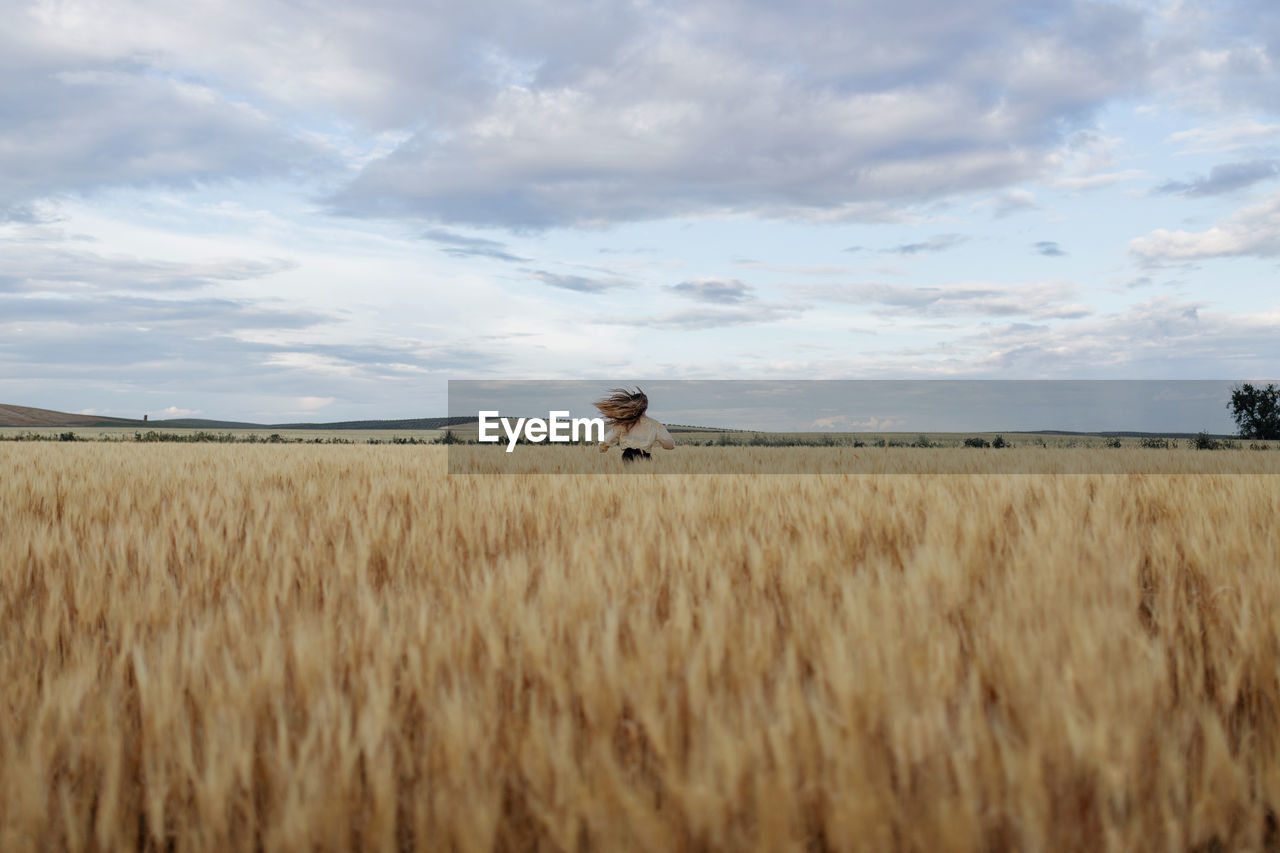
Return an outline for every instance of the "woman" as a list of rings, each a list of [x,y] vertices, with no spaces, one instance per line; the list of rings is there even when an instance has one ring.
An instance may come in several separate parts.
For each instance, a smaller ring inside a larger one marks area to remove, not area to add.
[[[676,445],[667,429],[659,422],[646,416],[648,397],[637,387],[634,393],[623,389],[613,389],[609,396],[595,403],[596,408],[605,416],[609,429],[599,446],[601,452],[605,452],[613,445],[619,445],[623,450],[623,462],[631,462],[638,458],[650,459],[650,451],[655,444],[672,451]]]

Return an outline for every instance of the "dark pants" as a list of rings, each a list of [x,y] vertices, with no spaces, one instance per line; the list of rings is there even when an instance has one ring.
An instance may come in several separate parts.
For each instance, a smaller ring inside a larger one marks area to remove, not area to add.
[[[631,448],[625,448],[622,453],[622,458],[623,462],[631,462],[640,459],[651,459],[651,454],[642,450]]]

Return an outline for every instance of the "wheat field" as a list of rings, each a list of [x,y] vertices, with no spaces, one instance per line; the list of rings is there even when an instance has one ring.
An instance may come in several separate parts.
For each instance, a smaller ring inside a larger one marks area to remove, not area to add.
[[[55,850],[1264,850],[1280,844],[1280,477],[1265,475],[991,475],[447,476],[444,448],[69,444],[0,446],[0,850]],[[679,449],[680,454],[739,452],[746,471],[780,455],[821,449]]]

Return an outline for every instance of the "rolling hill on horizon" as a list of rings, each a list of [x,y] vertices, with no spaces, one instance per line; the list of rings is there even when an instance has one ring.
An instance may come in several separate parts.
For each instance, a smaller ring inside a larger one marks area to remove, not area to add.
[[[110,426],[131,426],[135,424],[142,425],[144,421],[115,418],[95,415],[76,414],[44,409],[6,404],[0,404],[0,426],[11,427]]]
[[[270,424],[193,418],[153,420],[130,419],[86,414],[78,414],[0,403],[0,428],[119,427],[209,430],[436,430],[452,427],[476,429],[476,418],[468,416],[328,422],[287,423]],[[960,432],[987,434],[1126,437],[1192,438],[1196,433],[1183,431],[1151,432],[1124,430],[1096,431],[1076,431],[1049,429],[1033,430],[969,430]],[[771,432],[764,430],[667,424],[672,433],[705,432],[728,433]],[[1212,438],[1236,438],[1226,434],[1212,434]],[[916,434],[919,430],[904,430],[902,434]],[[806,431],[782,430],[781,433],[802,433]]]
[[[26,427],[37,428],[60,427],[114,427],[214,429],[314,429],[319,430],[424,429],[438,429],[472,422],[475,418],[455,417],[330,422],[326,423],[289,423],[269,424],[189,418],[150,420],[118,418],[85,414],[76,414],[0,403],[0,427]]]

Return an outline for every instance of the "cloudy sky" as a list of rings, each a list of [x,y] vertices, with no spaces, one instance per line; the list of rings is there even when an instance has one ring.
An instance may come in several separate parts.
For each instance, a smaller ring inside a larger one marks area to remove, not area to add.
[[[305,0],[192,0],[188,2],[0,2],[0,402],[117,415],[183,415],[267,421],[429,416],[446,411],[446,379],[1277,378],[1280,349],[1280,8],[1273,0],[925,0],[817,2],[371,2],[359,5]]]

